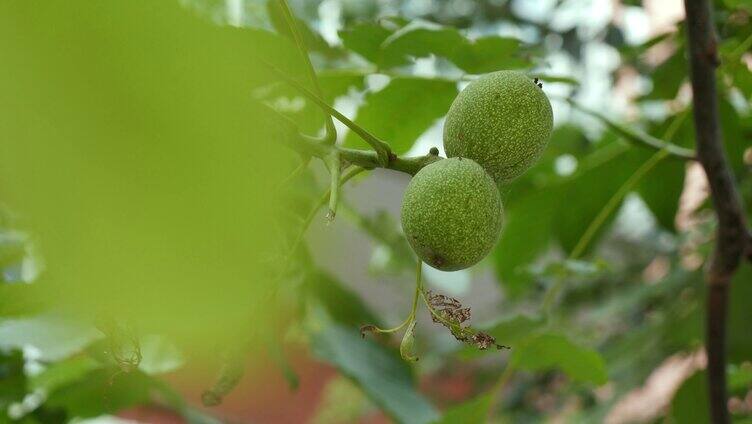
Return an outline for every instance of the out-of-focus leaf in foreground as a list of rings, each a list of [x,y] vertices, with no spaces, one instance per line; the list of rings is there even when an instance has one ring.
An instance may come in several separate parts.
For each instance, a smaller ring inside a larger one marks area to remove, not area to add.
[[[170,332],[208,348],[219,338],[232,337],[227,329],[243,330],[252,319],[257,326],[272,318],[265,303],[270,277],[262,265],[273,239],[271,201],[282,153],[263,109],[251,101],[251,90],[271,79],[259,64],[260,56],[284,69],[301,72],[300,57],[285,39],[261,30],[218,27],[173,1],[61,1],[31,2],[11,0],[0,3],[0,93],[0,199],[23,218],[22,224],[36,241],[45,265],[39,284],[55,307],[89,316],[102,311],[131,321],[143,331]]]

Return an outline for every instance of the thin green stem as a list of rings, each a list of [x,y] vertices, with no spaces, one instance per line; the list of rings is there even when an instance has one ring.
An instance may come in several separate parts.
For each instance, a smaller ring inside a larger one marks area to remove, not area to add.
[[[691,110],[690,108],[686,108],[675,117],[672,121],[667,129],[664,133],[663,138],[668,141],[672,140],[676,133],[689,116],[690,116]]]
[[[590,224],[576,245],[570,255],[570,259],[577,259],[583,254],[592,239],[611,214],[619,205],[623,199],[643,177],[657,165],[662,160],[667,157],[670,153],[667,149],[662,149],[655,154],[631,175],[629,179],[625,182],[609,200],[596,217]],[[687,109],[679,114],[671,123],[664,134],[664,139],[671,140],[689,114]]]
[[[489,391],[490,395],[490,402],[489,407],[487,413],[488,418],[492,417],[498,401],[504,389],[513,376],[514,369],[508,362],[504,370],[497,381],[492,387]]]
[[[327,213],[327,219],[329,222],[333,221],[336,215],[339,198],[340,177],[342,165],[340,158],[340,152],[335,148],[327,158],[327,164],[329,168],[330,176],[329,205],[329,209]]]
[[[418,299],[423,292],[422,269],[423,264],[421,260],[417,260],[416,273],[416,278],[415,291],[410,316],[414,319],[416,315]]]
[[[642,144],[657,150],[665,150],[671,156],[685,160],[697,160],[696,155],[693,150],[680,147],[637,130],[632,129],[628,127],[615,122],[599,112],[592,110],[581,105],[571,98],[560,98],[567,102],[574,108],[597,119],[628,141],[635,143]]]
[[[382,329],[376,326],[372,326],[372,331],[376,333],[385,333],[385,334],[397,332],[403,328],[411,322],[413,318],[410,314],[402,323],[395,327],[387,329]]]
[[[599,229],[612,213],[621,203],[623,199],[644,176],[669,154],[666,150],[661,150],[655,154],[639,168],[629,178],[609,200],[596,217],[590,224],[571,253],[570,258],[575,259],[579,258],[584,252]]]
[[[669,156],[668,150],[664,149],[658,151],[630,176],[630,177],[617,191],[609,200],[594,219],[589,225],[570,254],[568,259],[572,260],[580,257],[585,251],[595,235],[600,228],[620,204],[623,199],[645,175],[653,169],[660,161]],[[545,294],[542,307],[546,316],[550,316],[550,312],[564,285],[564,278],[559,278],[548,290]],[[689,108],[677,115],[665,132],[663,138],[667,140],[671,140],[689,115]]]
[[[609,200],[594,219],[589,225],[570,254],[568,259],[573,260],[579,258],[585,251],[597,232],[619,205],[623,199],[645,175],[655,167],[658,163],[669,155],[665,149],[657,152],[632,174],[629,179],[625,182]],[[554,303],[563,287],[565,280],[560,277],[546,293],[543,302],[543,309],[545,314],[549,316]]]
[[[374,325],[367,326],[370,331],[376,333],[383,333],[387,334],[396,332],[415,321],[417,313],[417,308],[418,300],[423,290],[422,277],[422,261],[417,261],[416,277],[415,290],[411,310],[406,319],[396,327],[385,329],[380,328]]]
[[[308,74],[315,93],[319,98],[324,98],[320,84],[306,47],[299,30],[297,20],[294,15],[286,0],[278,0],[279,6],[284,16],[287,25],[292,35],[294,41],[305,62],[306,70]],[[335,127],[331,115],[325,112],[326,126],[326,135],[325,139],[328,144],[334,144],[337,136]]]
[[[319,199],[312,209],[303,221],[301,229],[298,233],[293,243],[287,256],[287,262],[294,255],[302,241],[304,235],[317,213],[327,202],[330,196],[330,190],[327,190]],[[357,175],[365,171],[365,168],[355,167],[348,170],[339,180],[339,185],[340,187]]]
[[[297,150],[303,153],[324,159],[335,149],[339,151],[340,157],[343,162],[359,166],[368,169],[381,168],[393,170],[406,173],[414,176],[420,169],[432,163],[444,158],[430,153],[424,156],[408,157],[393,157],[386,166],[382,166],[379,162],[377,153],[373,151],[347,148],[336,146],[330,146],[323,144],[318,141],[302,135],[298,135],[294,142],[288,142],[287,145],[292,149]]]
[[[382,166],[379,162],[378,156],[375,152],[357,149],[339,148],[342,160],[364,167],[371,169],[380,167],[406,173],[414,176],[419,170],[426,166],[443,158],[437,155],[428,154],[424,156],[410,157],[393,157],[386,166]]]
[[[290,183],[303,173],[307,169],[309,162],[310,157],[307,159],[301,160],[301,161],[288,176],[283,179],[277,186],[278,190],[284,187]]]
[[[324,160],[334,149],[339,150],[342,161],[368,169],[380,168],[389,169],[414,175],[425,166],[444,158],[436,154],[428,154],[424,156],[408,157],[392,156],[386,165],[381,164],[377,151],[344,148],[337,146],[331,146],[324,143],[320,139],[301,134],[294,122],[267,105],[262,105],[277,118],[279,124],[287,133],[281,140],[286,146],[304,156],[313,156]]]
[[[744,53],[749,51],[752,46],[752,33],[747,38],[740,43],[740,45],[735,48],[731,53],[729,53],[728,57],[735,60],[741,57]]]
[[[323,110],[344,124],[365,141],[374,149],[377,154],[378,162],[381,167],[387,167],[393,154],[389,145],[375,136],[365,129],[351,120],[329,105],[321,98],[294,79],[287,75],[272,64],[262,59],[262,61],[267,67],[281,79],[312,101]]]

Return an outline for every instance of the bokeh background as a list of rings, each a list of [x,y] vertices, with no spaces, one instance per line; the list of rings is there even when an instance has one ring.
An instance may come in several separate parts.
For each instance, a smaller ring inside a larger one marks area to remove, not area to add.
[[[555,131],[543,160],[520,179],[500,188],[505,204],[505,225],[499,245],[480,265],[450,274],[423,267],[426,287],[456,298],[472,309],[472,323],[512,349],[480,351],[459,343],[423,309],[416,328],[417,363],[407,364],[398,357],[399,336],[360,339],[360,324],[397,325],[409,313],[414,287],[414,258],[401,234],[398,209],[410,175],[376,169],[345,185],[337,218],[329,224],[320,210],[296,249],[286,251],[303,232],[301,222],[327,187],[327,169],[317,160],[289,181],[301,158],[285,148],[280,113],[310,136],[323,134],[323,116],[310,101],[276,79],[262,63],[269,61],[296,79],[305,80],[305,66],[272,0],[5,1],[0,6],[0,269],[0,422],[290,423],[477,422],[708,422],[702,340],[703,271],[715,226],[703,172],[697,165],[673,158],[655,159],[655,151],[631,140],[625,127],[690,149],[694,146],[681,0],[310,0],[290,0],[329,104],[390,143],[399,155],[416,156],[441,147],[443,117],[457,92],[479,74],[514,68],[541,78],[554,110]],[[718,80],[727,153],[747,204],[752,204],[752,20],[749,0],[715,1],[722,59]],[[734,280],[730,316],[729,374],[734,422],[752,422],[752,339],[749,334],[752,270],[746,264]],[[244,364],[244,376],[218,407],[202,407],[201,396],[224,371]],[[368,148],[338,122],[338,144]]]

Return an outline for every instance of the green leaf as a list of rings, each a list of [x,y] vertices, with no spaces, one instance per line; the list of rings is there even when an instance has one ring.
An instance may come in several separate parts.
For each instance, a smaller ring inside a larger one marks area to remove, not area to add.
[[[526,266],[532,262],[548,249],[550,245],[557,211],[556,206],[562,198],[562,190],[552,187],[547,187],[540,190],[531,190],[524,198],[517,198],[506,207],[503,227],[499,242],[493,254],[497,273],[500,282],[510,296],[520,296],[525,290],[531,281],[530,274],[526,272]]]
[[[30,378],[30,390],[43,390],[47,393],[53,392],[59,388],[70,384],[81,379],[86,375],[93,371],[102,367],[101,363],[88,356],[77,356],[61,361],[53,363],[42,372]]]
[[[501,320],[489,326],[481,326],[480,329],[494,337],[497,343],[503,345],[516,349],[520,343],[529,338],[538,331],[543,328],[545,322],[541,317],[524,315],[515,315],[515,316]],[[495,350],[480,350],[472,346],[467,346],[459,353],[463,359],[473,359],[492,352]]]
[[[327,112],[323,111],[321,105],[306,95],[301,93],[300,88],[288,83],[273,83],[254,90],[254,97],[261,101],[275,111],[292,121],[300,132],[312,135],[318,135],[324,125]],[[323,96],[321,99],[327,108],[331,108],[336,98],[346,93],[350,86],[364,85],[362,76],[345,74],[341,72],[331,74],[322,75],[318,77]],[[307,90],[309,95],[316,96],[313,92],[304,86],[311,83],[307,77],[303,86]],[[293,83],[298,84],[297,79]]]
[[[342,55],[342,51],[329,45],[323,37],[317,32],[311,29],[309,25],[303,20],[297,17],[293,17],[304,46],[308,52],[318,52],[330,58],[335,58]],[[290,40],[294,43],[295,42],[292,34],[277,0],[267,0],[267,13],[272,25],[276,31]]]
[[[422,21],[415,21],[392,34],[383,42],[382,47],[383,52],[379,66],[389,68],[409,64],[413,58],[434,55],[445,58],[467,72],[473,74],[480,74],[503,69],[510,69],[524,67],[529,63],[517,55],[520,44],[519,40],[495,36],[487,36],[474,40],[468,39],[456,29],[451,27],[445,27]]]
[[[414,354],[415,332],[415,328],[416,322],[414,319],[408,326],[404,333],[401,341],[399,350],[401,358],[406,361],[411,362],[418,362],[418,357]]]
[[[675,394],[670,407],[670,422],[679,424],[710,423],[710,415],[707,394],[707,377],[705,371],[699,371],[686,380],[683,383]]]
[[[414,78],[398,78],[391,81],[384,89],[366,96],[365,103],[358,111],[355,122],[390,144],[395,153],[402,154],[408,151],[418,137],[440,118],[445,114],[457,93],[456,85],[451,82]],[[368,147],[356,134],[349,132],[345,144],[352,147]]]
[[[361,90],[364,86],[364,73],[342,70],[329,70],[318,73],[319,82],[321,86],[325,101],[330,104],[334,104],[334,101],[339,97],[346,94],[351,87]]]
[[[624,45],[619,48],[623,62],[631,62],[645,53],[646,50],[668,39],[676,36],[674,32],[664,32],[653,37],[640,44],[634,46],[627,44]]]
[[[675,231],[675,219],[679,204],[679,200],[684,188],[685,163],[677,160],[663,160],[644,176],[642,180],[637,186],[637,191],[653,214],[660,225],[666,230]],[[645,150],[635,152],[635,156],[640,156],[640,160],[646,161],[655,153]]]
[[[410,63],[411,59],[415,57],[425,57],[432,54],[447,58],[451,58],[466,45],[466,39],[454,28],[441,26],[423,21],[414,21],[392,34],[382,43],[383,55],[380,65],[385,68],[390,68]]]
[[[750,311],[752,306],[752,266],[747,262],[743,262],[730,283],[728,326],[728,360],[733,363],[747,361],[752,357],[752,337],[749,337],[749,329]]]
[[[501,344],[508,345],[513,348],[518,344],[522,342],[544,326],[545,322],[544,319],[537,316],[518,315],[504,320],[497,323],[492,326],[485,329],[487,333],[496,338],[497,342]]]
[[[6,352],[0,350],[0,408],[4,408],[0,412],[4,413],[7,406],[11,403],[22,400],[26,392],[27,379],[24,370],[24,360],[21,351],[17,350]]]
[[[745,66],[737,66],[733,75],[734,85],[742,92],[744,96],[748,101],[752,100],[752,72]]]
[[[752,0],[724,0],[723,2],[727,7],[732,9],[737,8],[745,9],[746,10],[750,12],[752,12]]]
[[[732,393],[736,392],[742,394],[746,393],[747,389],[752,386],[752,363],[748,362],[743,362],[740,366],[731,365],[729,366],[728,375],[728,383],[729,389]]]
[[[556,280],[561,279],[568,280],[591,281],[602,277],[609,271],[609,267],[608,263],[602,260],[590,261],[566,259],[564,260],[556,260],[548,262],[543,266],[537,267],[531,271],[535,276],[546,277]]]
[[[356,331],[363,324],[378,324],[380,320],[376,316],[357,294],[345,286],[333,276],[322,271],[313,271],[306,277],[305,286],[306,294],[315,298],[325,307],[332,319]]]
[[[85,418],[114,413],[127,408],[147,403],[150,398],[153,385],[149,377],[137,371],[126,373],[120,373],[117,369],[107,368],[89,372],[83,379],[61,387],[49,394],[46,405],[52,408],[60,408],[66,410],[69,416]]]
[[[658,66],[651,74],[653,85],[652,91],[647,95],[642,97],[641,100],[670,100],[675,98],[681,85],[685,80],[687,75],[688,65],[683,44],[679,44],[674,54]]]
[[[520,41],[516,39],[496,36],[486,36],[470,42],[467,46],[459,50],[451,60],[459,67],[469,73],[476,74],[481,74],[506,69],[519,69],[530,65],[530,61],[519,54],[520,45]],[[559,78],[551,77],[543,80],[552,82],[577,83],[570,78]]]
[[[0,321],[0,349],[22,349],[26,347],[33,347],[39,350],[41,360],[50,361],[63,359],[81,351],[94,340],[101,337],[100,333],[92,327],[57,315],[45,315],[35,317]]]
[[[441,420],[435,422],[435,424],[482,424],[487,422],[487,416],[491,403],[491,395],[483,395],[473,399],[452,407],[447,410]]]
[[[324,115],[316,104],[302,95],[294,88],[287,84],[282,83],[263,87],[255,91],[256,97],[264,100],[276,110],[293,120],[298,126],[299,130],[307,134],[316,135],[324,125]],[[346,94],[351,87],[362,89],[364,85],[364,75],[360,73],[334,70],[319,73],[318,78],[325,102],[330,105],[334,105],[335,100],[339,97]]]
[[[531,371],[546,371],[554,369],[561,370],[571,378],[577,381],[593,383],[599,385],[603,384],[607,381],[607,377],[604,360],[597,351],[577,345],[565,337],[560,335],[547,333],[534,336],[524,342],[518,347],[514,349],[510,361],[511,366]]]
[[[38,314],[42,311],[47,303],[44,294],[44,288],[35,283],[33,284],[0,284],[0,317],[7,318],[33,315]]]
[[[593,152],[593,148],[590,141],[585,135],[580,127],[570,124],[565,124],[554,129],[548,144],[539,161],[530,169],[512,184],[500,187],[503,197],[504,206],[507,210],[513,209],[518,202],[538,191],[545,190],[553,192],[548,208],[555,212],[559,200],[560,186],[575,171],[581,166],[585,156]],[[574,166],[570,169],[564,169],[562,174],[557,168],[557,162],[563,160]]]
[[[750,140],[743,127],[739,113],[727,99],[721,98],[719,101],[719,111],[722,130],[723,144],[727,157],[734,172],[738,175],[742,175],[745,171],[744,159],[743,158],[745,150],[750,147]]]
[[[313,351],[318,357],[336,367],[341,373],[350,378],[378,405],[398,423],[418,424],[434,422],[439,416],[439,412],[415,389],[409,366],[394,352],[369,339],[361,339],[357,330],[349,329],[333,323],[323,325],[312,334]]]
[[[381,45],[394,31],[376,23],[368,22],[362,22],[339,32],[339,35],[342,40],[345,47],[354,52],[360,55],[372,63],[376,64],[381,61]]]
[[[531,286],[534,276],[527,270],[539,257],[548,251],[555,237],[554,229],[566,186],[566,181],[577,176],[565,177],[556,172],[557,161],[563,158],[568,158],[577,166],[587,166],[587,160],[582,158],[587,153],[592,151],[589,140],[585,136],[580,128],[573,125],[564,125],[554,130],[548,146],[539,162],[523,176],[513,184],[502,188],[505,209],[504,223],[500,239],[494,251],[494,264],[499,281],[510,296],[517,297],[525,293]]]
[[[606,147],[599,149],[582,162],[581,170],[566,182],[561,189],[562,199],[566,199],[567,204],[572,206],[559,208],[554,222],[554,233],[568,255],[581,240],[590,225],[616,192],[642,164],[642,155],[638,149],[619,144],[610,143]],[[620,208],[616,207],[589,242],[587,251],[592,250],[600,237],[605,233]]]

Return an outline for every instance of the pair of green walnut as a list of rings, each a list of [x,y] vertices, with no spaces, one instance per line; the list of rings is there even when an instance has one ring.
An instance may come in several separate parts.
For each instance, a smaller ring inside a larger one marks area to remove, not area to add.
[[[421,260],[433,267],[445,271],[455,271],[475,265],[488,254],[498,239],[502,225],[502,205],[498,185],[506,183],[521,175],[539,159],[549,140],[553,125],[553,117],[550,102],[542,90],[542,86],[521,73],[513,71],[498,71],[484,76],[472,82],[460,93],[451,106],[446,117],[443,140],[448,159],[440,160],[421,169],[410,182],[404,195],[401,212],[402,227],[411,246]]]

